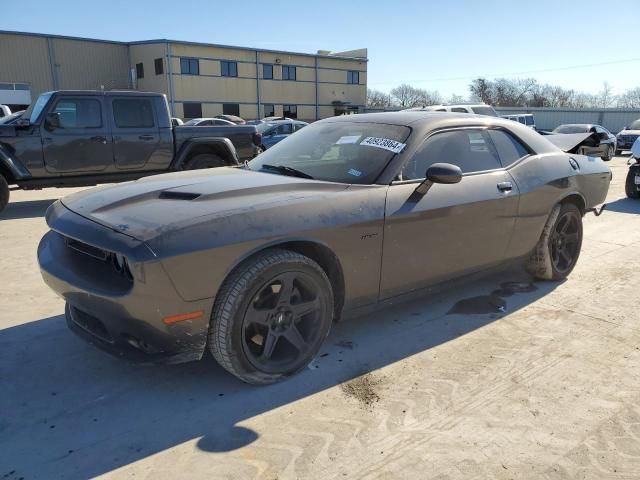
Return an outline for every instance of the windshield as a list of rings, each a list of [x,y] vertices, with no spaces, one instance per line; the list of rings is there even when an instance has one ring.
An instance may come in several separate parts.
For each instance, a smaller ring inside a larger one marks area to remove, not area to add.
[[[638,119],[630,124],[628,128],[628,130],[640,130],[640,119]]]
[[[584,133],[588,132],[588,127],[584,125],[562,125],[557,127],[553,131],[553,133],[567,134],[580,133]]]
[[[336,123],[316,123],[306,127],[273,146],[248,163],[249,169],[268,171],[263,165],[284,166],[299,171],[316,179],[343,183],[370,184],[374,182],[393,156],[401,151],[410,132],[409,127],[383,124],[335,122]]]
[[[24,113],[24,111],[18,111],[0,119],[0,124],[10,124],[15,123],[15,121],[21,117]]]
[[[48,102],[53,93],[47,93],[39,96],[39,97],[33,107],[30,117],[30,123],[36,123],[42,111]]]
[[[476,114],[490,116],[497,116],[497,115],[494,109],[490,106],[474,106],[470,109]]]
[[[257,131],[260,133],[265,133],[266,131],[271,129],[276,126],[275,124],[271,123],[264,123],[256,125]]]

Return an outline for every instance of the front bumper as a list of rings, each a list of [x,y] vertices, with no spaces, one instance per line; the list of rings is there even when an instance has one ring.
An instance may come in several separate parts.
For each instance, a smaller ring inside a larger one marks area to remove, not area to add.
[[[186,301],[180,297],[161,264],[143,243],[108,229],[74,213],[59,204],[55,204],[56,213],[47,217],[52,229],[42,239],[38,248],[38,260],[44,282],[66,301],[66,317],[69,328],[81,337],[103,350],[137,363],[178,363],[202,358],[205,348],[213,299]],[[80,251],[76,248],[70,248],[70,238],[74,243],[81,242],[99,251],[119,253],[127,257],[130,263],[132,275],[127,277],[116,271],[112,263],[95,254],[95,250]],[[167,325],[162,320],[167,317],[202,310],[202,315],[198,318]]]

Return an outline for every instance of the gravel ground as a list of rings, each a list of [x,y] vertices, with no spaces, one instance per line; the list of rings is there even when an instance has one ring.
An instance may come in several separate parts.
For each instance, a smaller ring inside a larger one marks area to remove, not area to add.
[[[561,283],[534,283],[521,272],[504,273],[469,283],[439,295],[381,310],[372,315],[336,325],[317,359],[300,375],[276,386],[252,387],[238,382],[210,360],[169,367],[136,367],[111,357],[82,342],[66,330],[62,302],[42,283],[35,258],[37,243],[47,228],[42,217],[49,203],[74,189],[12,192],[12,203],[0,216],[0,388],[0,475],[6,479],[109,478],[163,479],[189,478],[278,479],[302,478],[537,479],[640,479],[640,336],[636,279],[640,281],[640,202],[624,199],[625,156],[611,161],[614,178],[609,196],[610,208],[600,217],[586,216],[582,257],[569,279]]]

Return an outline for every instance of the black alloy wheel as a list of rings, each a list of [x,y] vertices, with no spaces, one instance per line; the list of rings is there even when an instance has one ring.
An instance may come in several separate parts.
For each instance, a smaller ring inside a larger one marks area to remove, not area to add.
[[[549,245],[551,252],[551,259],[555,270],[561,275],[570,272],[574,267],[580,253],[582,238],[581,217],[577,209],[572,209],[561,212],[549,240]]]
[[[320,299],[320,286],[308,275],[303,272],[285,272],[274,277],[259,287],[252,300],[248,305],[243,317],[243,349],[250,363],[259,370],[266,373],[279,373],[285,371],[296,371],[307,363],[308,351],[313,346],[322,330],[321,317],[324,313]]]

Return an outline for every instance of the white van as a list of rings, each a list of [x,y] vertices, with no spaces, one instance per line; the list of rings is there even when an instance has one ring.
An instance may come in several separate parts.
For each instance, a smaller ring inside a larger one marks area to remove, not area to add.
[[[533,114],[516,114],[512,115],[503,115],[502,118],[503,118],[515,121],[525,125],[531,128],[536,129],[535,119]]]
[[[449,104],[435,105],[420,107],[415,107],[403,110],[404,111],[426,111],[453,112],[475,114],[498,117],[496,112],[492,106],[481,103],[477,104],[472,102],[468,104]]]

